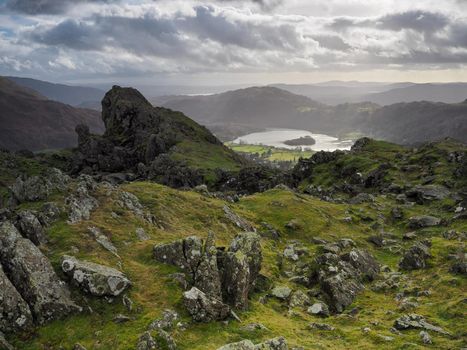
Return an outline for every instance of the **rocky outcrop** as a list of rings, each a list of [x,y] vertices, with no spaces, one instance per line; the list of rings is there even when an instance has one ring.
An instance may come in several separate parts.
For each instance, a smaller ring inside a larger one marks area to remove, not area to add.
[[[256,230],[248,221],[238,215],[234,212],[232,210],[229,206],[225,205],[224,205],[223,209],[226,218],[239,228],[246,232],[255,232]]]
[[[71,225],[79,222],[83,220],[89,220],[91,213],[98,205],[98,200],[89,193],[97,188],[97,185],[93,178],[88,175],[79,175],[77,187],[74,193],[67,197],[65,202],[69,208],[69,217],[68,221]]]
[[[32,326],[33,320],[31,312],[28,305],[21,296],[12,284],[4,272],[2,267],[0,264],[0,331],[5,333],[21,331],[27,329]]]
[[[59,169],[52,168],[44,175],[37,175],[28,177],[24,176],[21,176],[17,178],[15,183],[10,187],[11,198],[12,204],[17,204],[30,201],[38,201],[46,199],[54,190],[58,190],[62,191],[65,190],[67,185],[70,180],[69,176],[62,173]]]
[[[121,272],[112,268],[90,262],[79,260],[71,256],[63,256],[61,265],[63,271],[70,279],[72,283],[84,291],[95,296],[109,296],[114,297],[119,295],[131,286],[131,283],[127,277]]]
[[[207,322],[226,319],[229,316],[231,311],[229,306],[225,304],[220,300],[210,296],[193,286],[189,291],[183,293],[183,301],[187,310],[192,317],[194,321],[201,322]]]
[[[326,253],[316,258],[316,264],[310,278],[311,286],[318,286],[325,298],[330,308],[334,311],[339,313],[352,303],[358,293],[364,289],[364,282],[367,280],[373,280],[379,272],[379,265],[371,254],[364,250],[358,249],[351,249],[350,252],[339,255],[332,253]]]
[[[431,257],[430,250],[430,243],[423,241],[419,241],[421,242],[417,242],[405,252],[398,266],[403,270],[413,270],[422,269],[427,267],[427,260]]]
[[[17,218],[16,225],[19,230],[23,236],[31,240],[34,244],[38,245],[46,243],[47,241],[43,227],[41,223],[36,214],[29,210],[23,210],[18,213]]]
[[[31,241],[22,237],[14,226],[8,222],[3,222],[0,227],[0,260],[9,279],[24,299],[29,305],[32,313],[36,321],[41,324],[50,320],[56,319],[81,309],[71,300],[69,291],[65,284],[58,278],[49,261]]]
[[[246,232],[237,236],[232,242],[229,248],[225,250],[216,248],[214,244],[214,238],[211,233],[205,243],[196,236],[189,237],[169,243],[156,245],[153,252],[155,260],[177,266],[186,272],[190,280],[190,284],[209,298],[228,304],[235,308],[244,309],[248,306],[248,299],[253,289],[261,267],[262,257],[259,237],[256,233]]]
[[[261,268],[262,258],[261,247],[259,241],[259,237],[256,233],[248,232],[239,235],[233,240],[229,249],[225,254],[219,254],[220,265],[222,273],[222,281],[223,297],[225,301],[234,307],[240,309],[245,309],[248,305],[248,299],[250,292],[253,288]]]

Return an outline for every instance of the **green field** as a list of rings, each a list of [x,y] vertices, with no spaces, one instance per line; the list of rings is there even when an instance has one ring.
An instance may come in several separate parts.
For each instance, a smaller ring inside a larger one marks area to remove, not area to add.
[[[270,146],[260,145],[238,144],[226,143],[226,147],[227,146],[236,152],[241,153],[245,153],[256,154],[263,156],[267,160],[272,162],[279,161],[289,161],[296,162],[300,158],[307,158],[316,152],[307,150],[306,151],[296,150],[292,150],[284,148],[278,148]]]

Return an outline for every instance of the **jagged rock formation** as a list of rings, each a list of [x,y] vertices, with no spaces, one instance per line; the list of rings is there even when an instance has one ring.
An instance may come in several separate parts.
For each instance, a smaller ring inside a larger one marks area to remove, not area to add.
[[[0,227],[0,261],[5,271],[11,282],[22,297],[28,304],[36,322],[40,324],[59,318],[73,312],[81,310],[71,299],[69,290],[63,282],[58,278],[49,261],[31,241],[22,237],[15,227],[10,222],[3,222]]]
[[[86,125],[79,125],[76,129],[78,136],[78,148],[73,157],[73,171],[76,173],[82,170],[89,172],[105,172],[109,173],[122,172],[133,173],[145,178],[156,179],[163,183],[176,187],[188,186],[193,187],[202,183],[203,177],[199,171],[168,155],[177,151],[177,146],[183,142],[193,142],[199,147],[210,147],[212,151],[218,151],[231,162],[241,164],[240,158],[231,151],[227,149],[205,128],[195,123],[181,113],[162,108],[155,108],[136,89],[114,86],[105,96],[102,102],[102,118],[106,129],[103,136],[92,135]]]
[[[112,296],[114,297],[119,295],[131,286],[131,283],[127,277],[121,272],[115,269],[105,266],[85,261],[81,261],[71,256],[63,256],[61,265],[63,271],[71,280],[74,285],[76,285],[84,291],[96,296]]]
[[[154,250],[154,258],[159,261],[181,267],[189,276],[193,288],[184,295],[188,309],[196,313],[192,314],[196,320],[211,320],[211,315],[223,316],[218,320],[227,317],[228,313],[206,311],[210,316],[199,315],[203,305],[211,307],[213,303],[217,307],[226,303],[238,309],[245,309],[248,304],[248,298],[254,286],[261,267],[262,255],[259,238],[256,233],[247,232],[238,235],[232,242],[228,250],[219,249],[214,246],[214,237],[210,233],[204,245],[202,240],[195,236],[190,237],[170,243],[155,245]],[[222,305],[221,310],[225,310]]]

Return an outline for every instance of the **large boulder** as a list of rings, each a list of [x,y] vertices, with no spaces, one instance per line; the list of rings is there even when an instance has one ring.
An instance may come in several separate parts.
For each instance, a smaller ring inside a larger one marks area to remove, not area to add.
[[[415,229],[430,227],[437,226],[441,224],[441,219],[433,216],[427,215],[420,215],[418,216],[414,216],[409,218],[408,228]]]
[[[187,310],[194,320],[198,322],[207,322],[226,319],[231,313],[230,307],[222,302],[221,300],[211,297],[197,288],[193,286],[190,290],[183,293],[183,301]]]
[[[332,311],[340,313],[353,302],[356,297],[364,288],[364,282],[367,280],[373,280],[380,271],[379,265],[372,255],[366,251],[352,248],[349,252],[339,255],[332,253],[325,253],[315,259],[315,264],[310,279],[311,286],[318,286]]]
[[[64,273],[71,279],[72,283],[76,285],[86,292],[96,296],[110,296],[114,297],[119,295],[131,286],[130,280],[121,272],[115,269],[105,266],[90,262],[79,260],[71,256],[63,256],[61,265]]]
[[[21,331],[32,326],[33,320],[31,312],[28,305],[21,296],[9,280],[3,270],[2,266],[0,264],[0,331],[5,333]]]
[[[260,237],[256,233],[250,232],[242,233],[235,237],[230,246],[228,251],[223,254],[219,254],[219,263],[222,274],[223,297],[225,301],[236,308],[242,309],[246,309],[248,305],[248,298],[250,293],[253,289],[261,268],[262,258],[262,253],[260,243]]]
[[[59,318],[73,312],[81,310],[72,300],[68,289],[64,282],[59,279],[49,261],[33,243],[28,239],[22,237],[14,226],[10,222],[5,222],[0,225],[0,260],[11,282],[20,293],[25,301],[28,303],[36,321],[41,324],[47,321]]]
[[[399,263],[399,267],[403,270],[414,270],[426,268],[427,264],[427,260],[431,257],[429,243],[420,241],[416,243],[406,251]]]
[[[430,201],[437,200],[441,200],[446,198],[450,195],[450,191],[446,187],[437,185],[427,185],[423,186],[419,185],[412,188],[406,192],[406,197],[420,204],[423,204]]]

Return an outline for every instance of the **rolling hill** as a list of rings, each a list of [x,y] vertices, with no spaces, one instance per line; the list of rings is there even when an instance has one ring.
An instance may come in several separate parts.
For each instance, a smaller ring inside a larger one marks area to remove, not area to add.
[[[77,140],[75,129],[76,125],[82,123],[88,124],[93,132],[103,132],[103,125],[98,112],[92,110],[77,108],[58,102],[49,100],[44,96],[29,88],[22,87],[8,79],[0,77],[0,119],[0,147],[11,150],[27,149],[32,150],[37,150],[72,147],[76,146]]]

